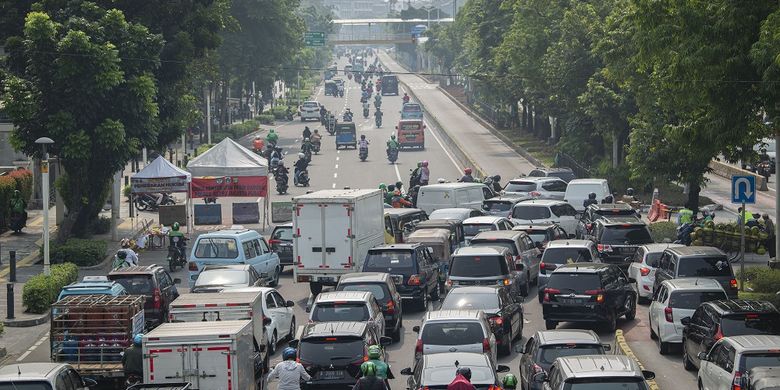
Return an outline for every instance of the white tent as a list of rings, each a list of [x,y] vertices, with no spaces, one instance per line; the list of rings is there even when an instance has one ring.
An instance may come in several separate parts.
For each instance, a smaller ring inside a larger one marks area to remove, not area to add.
[[[135,194],[139,193],[182,192],[188,192],[192,174],[177,167],[161,156],[159,156],[151,163],[135,174],[131,178],[131,191]]]
[[[230,138],[226,138],[199,156],[191,160],[187,165],[187,169],[193,176],[198,177],[237,176],[268,176],[268,165],[265,159],[259,156],[252,151],[242,146]]]

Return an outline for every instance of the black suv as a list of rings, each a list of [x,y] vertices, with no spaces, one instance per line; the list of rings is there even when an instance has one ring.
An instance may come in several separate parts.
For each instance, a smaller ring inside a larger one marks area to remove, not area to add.
[[[717,280],[723,288],[729,298],[737,298],[738,288],[731,265],[726,254],[717,248],[701,246],[691,246],[689,247],[681,247],[667,248],[662,254],[658,262],[653,289],[654,294],[663,281],[670,279],[693,277],[699,277]]]
[[[699,352],[708,352],[715,342],[724,337],[746,335],[780,335],[780,314],[772,304],[764,301],[746,300],[734,300],[706,301],[700,305],[691,317],[682,318],[680,322],[684,325],[683,334],[683,363],[686,370],[694,370],[700,367]]]
[[[390,274],[382,272],[361,272],[345,274],[341,276],[337,285],[334,291],[364,291],[372,293],[384,315],[385,323],[385,333],[393,338],[394,341],[399,341],[402,329],[403,318],[401,297],[397,290]]]
[[[147,328],[151,328],[167,321],[169,304],[179,296],[176,285],[181,283],[180,279],[172,279],[168,272],[161,266],[153,264],[148,266],[133,266],[111,271],[107,278],[120,284],[132,295],[145,295],[144,314]]]
[[[596,242],[598,251],[601,258],[602,262],[619,265],[623,271],[627,270],[631,263],[631,258],[637,250],[639,246],[652,243],[654,242],[647,226],[644,222],[634,217],[615,217],[607,218],[605,217],[594,222],[592,229],[592,239]]]
[[[611,348],[610,344],[602,344],[597,334],[591,330],[571,329],[557,330],[538,331],[529,339],[522,350],[522,355],[520,363],[520,379],[523,389],[530,390],[539,390],[543,388],[540,382],[534,380],[534,376],[541,372],[548,372],[556,358],[560,357],[584,355],[605,355]]]
[[[576,230],[576,238],[585,238],[591,234],[593,223],[598,220],[605,218],[634,218],[640,221],[640,214],[628,204],[622,203],[616,204],[594,204],[589,206],[585,209],[580,217]]]
[[[273,231],[268,242],[272,250],[278,254],[282,269],[286,266],[291,266],[294,264],[293,259],[293,228],[292,223],[287,223],[285,224],[277,225]]]
[[[575,263],[564,265],[556,269],[550,277],[544,290],[543,302],[543,315],[547,329],[554,329],[559,322],[567,321],[578,322],[589,322],[605,324],[610,331],[615,331],[617,318],[623,315],[630,321],[635,318],[636,310],[637,294],[633,288],[634,281],[627,277],[623,271],[615,265],[599,263]]]
[[[567,183],[576,178],[576,176],[570,168],[564,168],[537,168],[532,170],[528,175],[530,177],[557,177],[563,180]]]
[[[385,272],[390,274],[402,298],[415,300],[424,310],[427,306],[429,297],[433,300],[439,300],[439,268],[430,248],[418,243],[412,244],[403,244],[381,245],[370,249],[363,264],[362,272]]]
[[[388,337],[379,337],[371,326],[364,322],[328,322],[326,323],[310,323],[304,326],[300,338],[290,342],[290,346],[298,349],[298,358],[300,362],[311,376],[311,380],[305,383],[310,386],[324,386],[330,388],[353,386],[360,375],[360,367],[368,353],[368,345],[388,345],[393,341]],[[387,359],[383,348],[381,360],[386,361]]]

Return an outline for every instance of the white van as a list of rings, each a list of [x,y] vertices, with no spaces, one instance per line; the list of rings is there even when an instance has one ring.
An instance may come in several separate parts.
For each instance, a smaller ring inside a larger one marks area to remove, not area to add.
[[[478,210],[482,210],[482,202],[491,196],[490,190],[483,183],[442,183],[420,187],[417,200],[417,208],[421,209],[429,215],[435,210],[445,208],[469,208]]]
[[[569,182],[563,199],[572,206],[579,212],[585,211],[584,202],[588,198],[588,194],[592,192],[596,194],[596,199],[599,203],[611,193],[606,179],[600,179],[591,178],[587,179],[574,179]]]

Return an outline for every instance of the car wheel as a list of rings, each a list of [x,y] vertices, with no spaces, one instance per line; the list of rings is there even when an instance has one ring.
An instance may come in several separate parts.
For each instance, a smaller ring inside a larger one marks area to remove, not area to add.
[[[690,371],[694,371],[696,368],[690,360],[688,353],[685,339],[683,339],[683,357],[682,359],[685,370]]]
[[[278,285],[281,271],[279,266],[278,265],[275,269],[274,275],[270,283],[271,288],[272,287],[276,287]]]
[[[399,320],[397,328],[392,332],[391,337],[392,338],[394,342],[399,342],[401,337],[402,327],[402,316]]]
[[[546,329],[549,330],[554,330],[557,326],[558,323],[556,321],[552,321],[546,320],[545,323]]]
[[[271,339],[269,343],[269,354],[275,354],[278,341],[276,329],[275,331],[274,329]]]
[[[293,340],[295,338],[296,326],[296,320],[294,314],[291,320],[289,332],[287,336],[288,341],[289,340]]]
[[[637,307],[636,299],[637,298],[632,296],[627,303],[627,310],[625,316],[625,317],[628,321],[632,321],[635,320]]]
[[[538,301],[541,305],[543,301],[543,291],[538,289],[538,293],[537,291],[538,297]]]
[[[658,341],[659,345],[659,352],[661,355],[665,355],[669,354],[671,347],[672,346],[668,343],[661,341],[659,337]]]
[[[652,326],[652,323],[648,317],[648,326],[650,334],[650,339],[654,340],[658,338],[658,336],[656,332],[654,330]]]

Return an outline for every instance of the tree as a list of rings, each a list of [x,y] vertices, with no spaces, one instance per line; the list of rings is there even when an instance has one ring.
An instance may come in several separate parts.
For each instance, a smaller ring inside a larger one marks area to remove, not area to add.
[[[159,128],[155,119],[158,113],[158,106],[155,101],[157,89],[153,72],[159,64],[159,55],[163,46],[162,37],[152,33],[144,26],[128,22],[121,11],[114,9],[106,10],[91,2],[71,3],[53,12],[44,8],[26,15],[20,48],[9,53],[13,62],[26,64],[21,72],[10,75],[6,81],[6,91],[3,97],[7,112],[15,125],[12,141],[15,147],[29,155],[39,155],[39,145],[34,144],[37,137],[48,136],[56,142],[49,150],[60,159],[66,172],[59,184],[68,212],[58,232],[58,240],[63,241],[73,233],[77,235],[87,234],[86,228],[102,208],[112,176],[145,146],[155,143]]]

